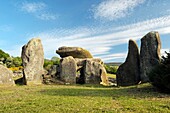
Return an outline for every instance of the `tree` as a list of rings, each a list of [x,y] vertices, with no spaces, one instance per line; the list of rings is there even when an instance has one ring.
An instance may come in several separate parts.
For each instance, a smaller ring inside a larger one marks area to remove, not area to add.
[[[13,57],[13,63],[15,66],[16,67],[22,66],[22,61],[21,57]]]
[[[164,52],[168,55],[167,56],[163,56],[162,59],[161,63],[153,68],[149,74],[149,79],[151,84],[156,87],[159,91],[170,93],[170,53]]]
[[[60,58],[56,57],[52,57],[51,60],[52,61],[54,65],[58,65],[60,62]]]
[[[1,61],[3,58],[4,61],[3,62],[9,57],[11,56],[9,54],[4,52],[4,51],[0,49],[0,55]]]

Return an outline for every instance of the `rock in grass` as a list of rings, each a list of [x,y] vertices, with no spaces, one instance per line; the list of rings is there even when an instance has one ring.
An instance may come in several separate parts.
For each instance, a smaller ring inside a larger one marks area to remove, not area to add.
[[[158,33],[159,32],[149,32],[148,34],[144,36],[141,40],[141,44],[140,57],[140,72],[141,82],[148,82],[149,80],[148,75],[154,66],[155,66],[160,63],[160,59],[161,53],[160,55],[161,43],[160,37]]]
[[[1,65],[0,66],[0,85],[14,85],[15,84],[13,79],[13,75],[12,71],[5,67]]]
[[[127,86],[134,85],[138,83],[140,79],[139,75],[140,76],[139,70],[140,72],[139,65],[139,52],[138,47],[135,41],[131,40],[129,40],[129,45],[128,54],[125,62],[121,65],[119,67],[117,71],[116,77],[117,81],[117,85],[120,86]]]
[[[57,51],[56,49],[56,53],[60,55],[61,58],[71,56],[74,58],[93,58],[93,57],[90,52],[82,48],[78,47],[67,47],[63,46],[65,47],[60,47]]]
[[[42,84],[42,75],[44,72],[43,68],[44,60],[44,56],[43,47],[40,39],[39,38],[35,38],[31,40],[27,44],[22,47],[22,54],[21,58],[22,56],[23,68],[23,79],[25,83],[23,83],[27,85],[36,84]]]

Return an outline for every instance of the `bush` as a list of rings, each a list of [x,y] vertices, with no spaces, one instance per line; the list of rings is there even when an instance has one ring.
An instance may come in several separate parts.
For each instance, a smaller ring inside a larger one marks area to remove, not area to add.
[[[60,61],[60,58],[56,57],[52,57],[52,59],[50,59],[52,60],[44,59],[44,67],[47,71],[48,70],[54,65],[59,65]]]
[[[11,56],[0,49],[0,58],[8,59],[7,58]]]
[[[54,64],[53,63],[51,60],[45,59],[44,60],[44,66],[43,66],[47,71],[49,68],[50,67]]]
[[[13,63],[15,66],[16,67],[22,66],[22,61],[21,57],[14,57],[13,59]]]
[[[106,69],[107,73],[114,74],[116,74],[118,67],[119,66],[114,66],[104,65],[105,69]]]
[[[7,68],[10,70],[14,72],[15,71],[17,71],[23,69],[23,67],[21,66],[17,67],[13,67]]]
[[[167,53],[166,51],[167,56],[166,57],[162,57],[162,59],[161,64],[158,65],[154,67],[150,73],[149,74],[149,79],[152,85],[156,87],[159,91],[163,92],[170,93],[170,53]]]
[[[22,61],[21,57],[9,57],[5,60],[5,64],[6,64],[8,68],[15,67],[23,66],[22,65]]]
[[[60,58],[56,57],[52,57],[51,60],[52,61],[54,65],[59,65],[60,61]]]

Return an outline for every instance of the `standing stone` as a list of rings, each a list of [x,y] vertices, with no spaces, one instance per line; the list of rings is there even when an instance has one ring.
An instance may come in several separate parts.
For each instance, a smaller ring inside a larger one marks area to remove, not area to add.
[[[160,37],[158,33],[159,32],[149,32],[148,34],[144,36],[141,40],[141,44],[140,57],[140,72],[141,82],[147,82],[149,81],[148,74],[154,66],[160,63],[160,59],[161,53],[160,55],[161,44]]]
[[[43,68],[44,60],[44,56],[43,47],[40,39],[39,38],[35,38],[31,40],[27,44],[22,47],[22,54],[21,58],[22,56],[23,68],[23,78],[25,83],[23,83],[27,85],[36,84],[42,84],[42,76],[44,72]]]
[[[66,83],[67,85],[67,83],[71,84],[75,84],[76,82],[76,68],[77,66],[75,60],[72,56],[67,57],[63,58],[60,60],[60,79]]]
[[[140,69],[139,68],[139,52],[138,47],[135,41],[131,40],[129,40],[129,44],[128,55],[125,62],[121,65],[119,67],[116,75],[117,83],[118,86],[125,86],[134,85],[138,83],[140,78],[138,77],[140,76],[139,73]]]
[[[108,85],[108,80],[106,71],[103,65],[103,61],[102,63],[100,59],[100,62],[95,61],[92,59],[86,59],[84,68],[85,82],[85,83],[90,84],[98,84],[102,83],[104,85]]]
[[[106,70],[104,66],[105,65],[100,65],[100,70],[101,76],[101,80],[100,84],[105,85],[105,86],[109,85],[109,79],[108,79]]]
[[[1,65],[0,66],[0,85],[14,85],[15,84],[13,79],[13,75],[12,71],[11,71],[7,68]]]

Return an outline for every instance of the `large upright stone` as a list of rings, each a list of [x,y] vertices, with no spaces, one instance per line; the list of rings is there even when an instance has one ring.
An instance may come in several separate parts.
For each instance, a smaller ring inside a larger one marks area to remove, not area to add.
[[[12,71],[11,71],[7,68],[1,65],[0,66],[0,85],[14,85],[15,84],[13,79],[13,75]]]
[[[160,37],[158,33],[159,32],[149,32],[148,34],[144,36],[141,40],[141,44],[140,57],[140,72],[141,82],[147,82],[149,81],[148,74],[154,66],[160,63],[160,59],[161,53],[160,55],[161,44]]]
[[[22,54],[21,58],[22,56],[23,66],[23,76],[25,84],[29,85],[34,84],[41,84],[42,82],[42,75],[44,71],[43,68],[44,60],[44,56],[43,47],[40,39],[39,38],[35,38],[31,40],[27,44],[22,47]]]
[[[60,60],[60,79],[66,83],[73,84],[77,83],[76,82],[76,63],[73,57],[71,56],[63,58]]]
[[[116,75],[117,83],[118,86],[125,86],[134,85],[138,83],[140,78],[139,75],[140,77],[139,73],[140,75],[139,70],[140,72],[139,65],[139,52],[138,47],[135,41],[131,40],[129,40],[129,45],[128,54],[125,62],[121,65],[119,67]]]
[[[108,85],[108,82],[107,73],[103,65],[103,62],[101,60],[87,59],[85,61],[84,71],[85,79],[85,83],[90,84],[98,84],[102,83],[104,85]]]
[[[63,46],[65,47],[60,47],[57,51],[56,49],[56,53],[60,55],[60,57],[63,57],[61,58],[71,56],[75,58],[92,58],[93,57],[90,52],[82,48],[78,47],[67,47]]]

